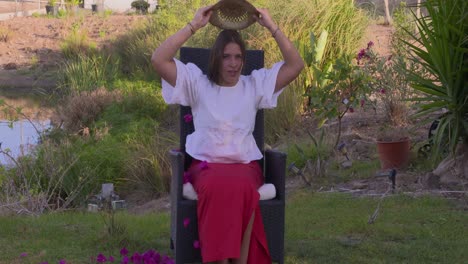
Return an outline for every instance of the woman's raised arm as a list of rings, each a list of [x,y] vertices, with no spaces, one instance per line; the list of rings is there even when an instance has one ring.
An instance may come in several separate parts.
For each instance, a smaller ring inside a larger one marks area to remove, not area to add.
[[[255,17],[258,23],[269,30],[279,47],[283,57],[285,64],[283,64],[279,71],[276,82],[275,88],[275,92],[279,90],[287,85],[295,79],[300,73],[304,67],[304,63],[297,50],[292,43],[287,37],[275,23],[272,19],[267,9],[258,8],[259,16]]]
[[[175,63],[173,59],[176,53],[185,42],[199,29],[203,27],[207,24],[212,13],[211,6],[206,6],[198,9],[192,21],[173,35],[160,44],[160,46],[153,52],[151,60],[153,66],[158,75],[174,87],[176,83],[177,71]]]

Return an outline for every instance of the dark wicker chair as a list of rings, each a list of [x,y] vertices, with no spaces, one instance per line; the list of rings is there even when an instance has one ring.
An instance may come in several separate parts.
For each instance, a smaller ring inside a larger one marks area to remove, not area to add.
[[[174,251],[176,264],[201,262],[200,250],[194,248],[193,241],[198,240],[197,201],[188,200],[182,197],[183,172],[190,164],[192,158],[185,153],[186,136],[194,131],[193,123],[184,122],[183,116],[191,113],[190,107],[180,106],[180,150],[174,150],[170,151],[172,170],[171,195],[171,247]],[[259,161],[264,171],[265,182],[275,184],[277,194],[275,199],[259,201],[269,248],[273,262],[284,263],[284,236],[285,214],[285,186],[286,154],[279,152],[266,149],[264,159]],[[183,47],[180,51],[180,60],[185,63],[191,62],[197,65],[206,74],[209,55],[209,49]],[[243,70],[243,74],[248,74],[253,70],[263,67],[264,61],[264,52],[259,50],[247,50],[246,63]],[[264,123],[263,110],[259,110],[257,114],[255,128],[253,133],[257,144],[262,151],[264,147]],[[185,227],[183,223],[186,218],[190,218],[190,224]]]

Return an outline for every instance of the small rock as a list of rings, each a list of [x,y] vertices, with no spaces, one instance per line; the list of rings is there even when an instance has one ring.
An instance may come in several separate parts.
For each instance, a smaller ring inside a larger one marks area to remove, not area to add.
[[[341,164],[342,168],[346,169],[351,168],[353,163],[351,162],[353,161],[347,161],[349,160],[342,162]]]

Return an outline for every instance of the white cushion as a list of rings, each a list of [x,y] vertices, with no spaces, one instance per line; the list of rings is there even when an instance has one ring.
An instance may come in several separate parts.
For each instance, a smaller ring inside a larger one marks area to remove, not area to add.
[[[258,191],[260,195],[260,200],[268,200],[272,199],[276,197],[276,190],[274,185],[270,183],[266,183],[259,188]],[[192,200],[198,200],[198,198],[197,194],[194,189],[192,184],[190,182],[186,182],[188,183],[183,184],[183,196],[185,199]]]

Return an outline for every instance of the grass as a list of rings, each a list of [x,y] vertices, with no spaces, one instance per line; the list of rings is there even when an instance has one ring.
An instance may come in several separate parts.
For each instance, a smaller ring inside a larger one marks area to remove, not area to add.
[[[373,213],[378,203],[378,199],[364,198],[352,198],[348,195],[338,194],[316,194],[308,192],[302,192],[295,195],[288,203],[286,223],[286,250],[288,258],[287,263],[463,263],[468,257],[468,253],[465,249],[468,242],[468,228],[465,223],[468,219],[466,212],[458,211],[450,201],[433,197],[423,197],[416,199],[402,195],[385,198],[381,206],[380,212],[374,224],[367,224],[369,216]]]
[[[354,198],[348,195],[316,193],[302,190],[291,195],[288,199],[287,206],[285,242],[286,263],[294,264],[299,263],[463,263],[468,257],[466,246],[468,242],[468,216],[466,212],[458,210],[454,202],[440,198],[427,196],[418,198],[400,195],[386,197],[383,201],[376,221],[372,224],[367,223],[370,216],[374,211],[380,199],[373,198]],[[36,218],[28,217],[0,217],[0,247],[3,253],[1,263],[34,263],[47,260],[54,263],[63,258],[73,263],[89,263],[89,256],[96,256],[99,252],[118,256],[121,243],[113,242],[106,233],[103,217],[99,214],[69,212],[44,215]],[[126,227],[123,238],[130,252],[137,251],[141,252],[153,248],[163,253],[169,253],[169,213],[138,215],[132,215],[123,212],[116,214],[116,222]],[[28,257],[19,262],[19,255],[27,251]]]
[[[1,263],[38,263],[44,261],[55,263],[62,259],[66,259],[68,263],[89,263],[90,256],[95,256],[101,252],[107,255],[119,256],[120,245],[107,235],[104,222],[105,218],[101,214],[79,213],[68,213],[47,214],[37,218],[29,217],[4,217],[0,218],[2,226],[0,233],[0,243],[3,252]],[[143,252],[151,248],[155,248],[162,253],[168,253],[169,231],[169,214],[149,214],[141,216],[131,215],[124,213],[120,213],[115,216],[116,221],[120,223],[126,223],[125,242],[131,255],[136,251]],[[22,252],[28,253],[28,257],[19,260]]]

